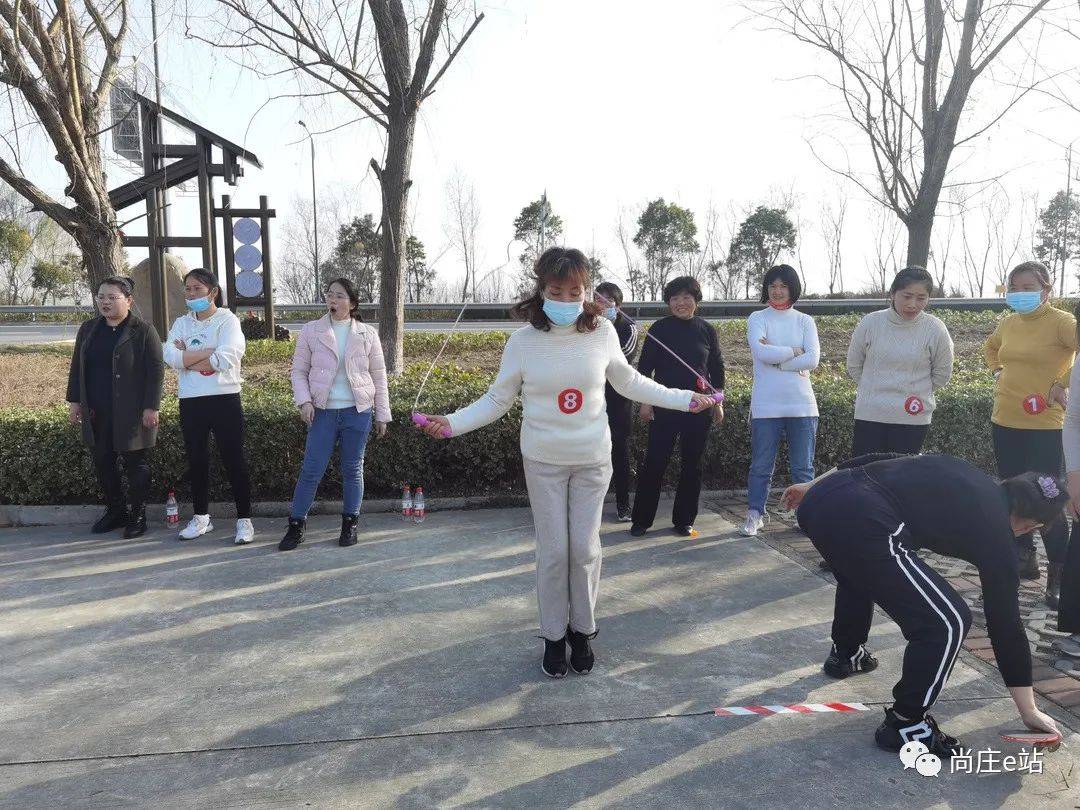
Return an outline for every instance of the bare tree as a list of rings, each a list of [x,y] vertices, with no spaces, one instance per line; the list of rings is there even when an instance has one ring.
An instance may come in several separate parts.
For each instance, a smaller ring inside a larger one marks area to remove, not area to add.
[[[1053,77],[1017,78],[1041,70],[1036,55],[1038,43],[1020,35],[1045,11],[1051,0],[1000,0],[994,4],[979,0],[924,0],[921,5],[904,0],[855,0],[841,4],[828,0],[759,0],[762,14],[784,32],[828,55],[837,69],[834,78],[821,77],[840,97],[845,115],[865,140],[874,167],[870,179],[849,168],[830,167],[855,183],[899,218],[908,231],[906,265],[927,266],[934,220],[954,149],[978,138],[1007,114],[1023,97]],[[1003,65],[1006,49],[1024,52],[1027,64],[1011,71],[1009,99],[982,117],[964,116],[974,86],[989,85],[998,66],[1001,81],[1011,66]],[[960,133],[961,120],[970,128]]]
[[[962,213],[960,219],[961,242],[963,263],[963,277],[969,296],[975,298],[982,297],[996,256],[1012,258],[1015,254],[1018,246],[1018,238],[1010,238],[1007,226],[1008,213],[1010,204],[1007,194],[999,185],[993,191],[979,208],[979,219],[973,223],[972,217]]]
[[[927,269],[934,276],[937,294],[943,297],[958,294],[960,289],[949,284],[950,258],[953,254],[954,240],[957,220],[963,217],[968,203],[955,190],[951,190],[947,202],[951,209],[945,219],[947,227],[944,231],[940,227],[935,231]]]
[[[634,216],[628,209],[622,206],[619,210],[615,226],[615,234],[622,252],[625,268],[625,280],[629,289],[629,300],[638,301],[644,300],[647,279],[644,267],[644,260],[633,240]]]
[[[345,188],[326,187],[319,192],[318,210],[324,238],[319,240],[321,250],[316,251],[312,200],[305,195],[294,194],[291,199],[292,214],[284,219],[279,234],[281,245],[276,263],[275,280],[292,303],[322,304],[316,289],[321,285],[321,270],[316,274],[315,261],[317,255],[322,257],[324,267],[332,252],[325,235],[335,238],[343,224],[352,218],[353,210],[350,204],[358,195]]]
[[[373,158],[370,163],[382,191],[379,329],[389,372],[398,373],[403,367],[403,343],[408,199],[415,129],[421,105],[431,94],[484,16],[477,13],[467,25],[455,25],[461,15],[444,0],[405,3],[401,0],[309,0],[282,4],[275,0],[216,0],[229,13],[222,22],[227,40],[223,42],[221,32],[198,34],[198,38],[244,57],[254,52],[269,58],[269,64],[254,66],[263,76],[291,73],[301,84],[301,95],[310,98],[336,98],[346,100],[357,112],[360,120],[372,121],[386,132],[382,165]],[[446,53],[440,66],[436,66],[436,51],[443,47]]]
[[[871,286],[870,293],[881,294],[888,289],[891,280],[899,269],[896,258],[900,229],[900,224],[889,211],[876,205],[873,220],[875,238],[875,262],[872,267]]]
[[[465,272],[460,298],[462,302],[466,301],[471,291],[474,301],[478,291],[476,286],[477,254],[477,238],[480,222],[480,211],[473,185],[459,172],[455,172],[447,182],[447,214],[449,219],[446,225],[446,234],[461,259]]]
[[[828,293],[830,297],[844,291],[843,270],[843,254],[842,245],[848,199],[843,193],[836,195],[836,199],[825,202],[821,207],[820,226],[825,245],[828,268]]]
[[[114,209],[108,197],[101,151],[102,115],[106,111],[128,29],[128,0],[111,0],[102,7],[92,0],[83,0],[82,10],[66,0],[0,0],[0,84],[10,87],[9,108],[15,118],[14,99],[18,99],[26,124],[43,133],[67,175],[66,202],[53,196],[28,176],[22,161],[19,125],[11,137],[2,138],[10,156],[0,154],[0,178],[35,208],[47,215],[77,241],[91,282],[98,282],[126,265]]]

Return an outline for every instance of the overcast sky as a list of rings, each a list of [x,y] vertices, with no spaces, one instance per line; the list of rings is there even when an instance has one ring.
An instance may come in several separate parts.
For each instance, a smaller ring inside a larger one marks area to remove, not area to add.
[[[460,260],[446,246],[446,185],[456,173],[474,186],[481,211],[480,271],[504,264],[514,216],[544,190],[565,224],[565,243],[600,253],[617,279],[624,268],[613,228],[621,207],[636,216],[648,200],[661,196],[692,209],[702,230],[707,207],[752,206],[793,190],[804,222],[802,261],[811,288],[821,292],[826,280],[818,214],[825,201],[842,194],[850,198],[849,225],[844,244],[847,288],[863,287],[869,277],[864,267],[875,251],[874,208],[857,188],[838,179],[815,160],[807,141],[836,154],[842,132],[824,115],[835,108],[836,97],[818,82],[797,78],[832,67],[817,54],[776,33],[763,31],[737,3],[713,0],[674,0],[661,4],[631,0],[500,0],[480,5],[488,15],[422,111],[412,172],[414,232],[426,245],[443,280],[461,276]],[[309,152],[298,118],[325,129],[353,118],[353,110],[342,103],[320,111],[298,108],[296,101],[264,102],[292,86],[285,80],[270,83],[242,71],[223,54],[185,38],[179,6],[164,21],[163,70],[168,94],[203,125],[253,150],[267,168],[249,172],[233,192],[235,204],[256,203],[259,194],[268,194],[282,220],[292,216],[295,195],[310,196]],[[1076,136],[1080,115],[1053,110],[1045,100],[1033,99],[974,148],[957,155],[964,180],[999,175],[1017,213],[1022,193],[1038,193],[1043,203],[1065,182],[1064,150],[1058,146]],[[366,166],[372,156],[381,158],[381,130],[362,122],[317,138],[316,179],[349,199],[354,213],[379,213],[377,187]],[[194,199],[179,198],[174,205],[175,231],[194,229]],[[132,45],[149,41],[147,10],[139,7]],[[988,86],[980,95],[973,112],[989,110],[998,92]],[[853,160],[865,160],[864,144],[854,139],[846,145]],[[323,253],[333,244],[323,227]],[[109,178],[125,179],[114,163]]]

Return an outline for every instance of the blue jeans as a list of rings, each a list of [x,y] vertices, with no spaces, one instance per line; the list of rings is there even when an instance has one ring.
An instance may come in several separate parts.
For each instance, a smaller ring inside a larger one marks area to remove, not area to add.
[[[781,436],[786,435],[789,453],[792,482],[805,483],[814,479],[813,463],[816,443],[817,417],[787,417],[783,418],[751,418],[751,444],[752,456],[748,481],[748,508],[763,514],[774,469]]]
[[[363,496],[363,457],[372,421],[372,409],[359,413],[354,407],[340,409],[316,409],[313,422],[308,431],[303,462],[294,492],[291,515],[294,520],[306,518],[335,446],[340,439],[340,465],[343,487],[343,515],[358,515]]]

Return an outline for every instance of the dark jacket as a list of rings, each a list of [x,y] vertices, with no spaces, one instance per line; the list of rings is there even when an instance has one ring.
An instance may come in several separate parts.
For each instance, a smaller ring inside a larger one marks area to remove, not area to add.
[[[118,340],[112,359],[113,375],[112,385],[113,405],[113,451],[125,452],[154,447],[157,429],[143,427],[142,416],[145,409],[159,410],[161,401],[164,373],[161,342],[154,328],[131,313]],[[99,316],[82,324],[77,335],[69,373],[66,401],[81,404],[83,412],[82,431],[84,441],[89,447],[95,444],[92,419],[87,399],[85,379],[86,352],[103,317]]]

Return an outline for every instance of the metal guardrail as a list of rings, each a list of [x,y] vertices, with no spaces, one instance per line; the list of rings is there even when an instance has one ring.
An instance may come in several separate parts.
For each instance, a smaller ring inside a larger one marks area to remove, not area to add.
[[[798,309],[812,315],[828,315],[872,312],[889,306],[886,299],[803,299],[798,304]],[[763,306],[754,301],[702,301],[697,314],[709,318],[731,318],[746,317]],[[1007,309],[1003,298],[983,298],[977,299],[947,298],[933,300],[930,307],[942,310],[967,311],[1002,311]],[[446,303],[405,303],[406,320],[453,320],[460,309],[460,304]],[[0,306],[0,315],[50,315],[78,315],[93,312],[93,307],[66,305],[49,306]],[[463,320],[510,320],[509,310],[511,303],[467,304]],[[626,302],[622,308],[632,318],[653,319],[669,314],[667,306],[661,302]],[[274,307],[281,317],[287,317],[289,313],[320,311],[323,306],[314,304],[279,304]],[[370,320],[377,312],[377,304],[360,304],[360,311]],[[239,307],[241,311],[261,309],[252,307]],[[444,318],[434,317],[445,314]]]

